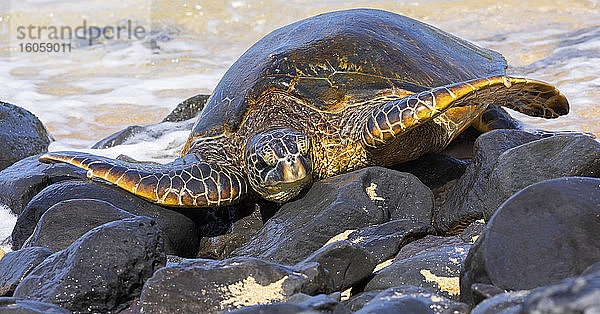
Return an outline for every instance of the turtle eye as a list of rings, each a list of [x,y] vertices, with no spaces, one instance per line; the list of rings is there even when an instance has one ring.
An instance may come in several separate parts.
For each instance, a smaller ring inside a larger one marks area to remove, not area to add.
[[[269,149],[265,149],[262,151],[261,158],[270,166],[274,166],[277,160],[274,152],[272,149],[268,148]]]
[[[308,140],[305,138],[299,138],[297,141],[297,147],[301,154],[306,155],[309,151],[310,144]]]

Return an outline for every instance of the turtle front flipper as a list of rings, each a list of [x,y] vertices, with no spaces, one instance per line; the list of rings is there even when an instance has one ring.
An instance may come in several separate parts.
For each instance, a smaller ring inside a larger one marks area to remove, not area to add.
[[[179,164],[173,163],[164,165],[144,164],[137,164],[80,152],[51,152],[40,156],[39,160],[43,162],[65,162],[87,170],[87,178],[100,178],[116,185],[140,197],[162,205],[180,207],[200,207],[221,206],[237,203],[247,192],[247,186],[244,177],[230,167],[212,164],[202,161],[184,162]]]
[[[503,76],[495,76],[486,78],[472,80],[439,87],[403,98],[386,103],[373,111],[371,115],[367,117],[362,130],[362,140],[365,147],[375,149],[383,147],[391,143],[396,136],[430,120],[435,118],[451,108],[463,108],[474,112],[471,118],[476,117],[489,104],[501,105],[531,116],[547,118],[556,118],[569,112],[569,106],[567,100],[554,86],[539,81]],[[464,121],[452,121],[460,124]]]

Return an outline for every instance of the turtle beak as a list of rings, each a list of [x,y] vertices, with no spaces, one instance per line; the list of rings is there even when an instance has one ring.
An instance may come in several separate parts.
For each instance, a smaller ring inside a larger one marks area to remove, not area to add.
[[[279,161],[277,165],[269,173],[266,178],[267,185],[273,186],[281,184],[285,184],[308,181],[311,176],[311,167],[310,160],[302,156],[289,156],[283,160]]]

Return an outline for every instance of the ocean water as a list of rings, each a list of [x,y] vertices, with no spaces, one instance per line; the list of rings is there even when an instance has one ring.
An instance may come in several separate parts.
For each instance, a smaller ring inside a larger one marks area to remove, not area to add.
[[[600,134],[600,0],[547,1],[543,0],[496,1],[484,0],[448,1],[366,1],[346,0],[322,1],[278,0],[248,1],[136,0],[128,1],[106,0],[3,0],[0,4],[0,100],[24,107],[39,117],[55,139],[49,150],[82,150],[113,157],[123,153],[139,160],[169,161],[179,153],[187,137],[187,130],[173,130],[160,138],[101,150],[88,149],[98,140],[130,125],[145,125],[159,122],[182,100],[200,93],[209,94],[230,65],[253,43],[274,29],[312,15],[334,10],[362,7],[386,9],[426,22],[482,46],[501,52],[509,62],[509,74],[553,82],[571,102],[571,114],[556,120],[537,119],[515,114],[519,118],[536,127],[553,130],[576,130]],[[70,43],[70,51],[36,53],[24,51],[25,44]],[[77,38],[76,28],[85,24],[87,29],[93,27],[106,32],[107,37],[95,32]],[[74,38],[69,39],[50,32],[51,27],[75,30]],[[0,209],[0,232],[15,222],[2,216],[6,209]],[[143,36],[134,36],[136,27],[143,32]],[[120,39],[114,38],[120,26]]]

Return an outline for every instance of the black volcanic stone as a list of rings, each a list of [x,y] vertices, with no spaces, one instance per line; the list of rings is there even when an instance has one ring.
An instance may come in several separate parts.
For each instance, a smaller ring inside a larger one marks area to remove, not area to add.
[[[16,288],[14,296],[58,305],[75,312],[115,312],[126,308],[140,294],[143,283],[160,267],[166,265],[161,234],[157,224],[148,217],[136,217],[107,223],[91,230],[64,250],[56,253],[47,258],[27,275]]]
[[[445,246],[427,249],[420,252],[413,256],[400,259],[395,259],[392,264],[376,272],[374,277],[369,281],[365,288],[365,291],[386,289],[396,286],[410,285],[421,287],[453,300],[458,300],[459,296],[458,287],[461,265],[470,248],[468,244],[463,245]]]
[[[292,265],[304,259],[327,243],[331,238],[348,230],[356,230],[367,226],[380,224],[394,219],[409,219],[426,223],[430,222],[433,203],[431,190],[421,183],[414,175],[399,172],[380,167],[370,167],[350,173],[329,178],[315,183],[305,195],[282,206],[280,210],[268,221],[255,238],[232,252],[232,256],[251,256],[283,264]]]
[[[324,270],[312,271],[319,268],[318,264],[306,265],[302,268],[284,266],[252,258],[238,257],[219,261],[215,260],[197,259],[184,260],[177,265],[169,266],[160,269],[145,283],[140,300],[140,312],[155,313],[171,313],[177,311],[188,313],[209,313],[225,311],[260,303],[280,302],[299,292],[310,294],[331,292],[330,284]],[[305,270],[310,268],[311,272]]]
[[[209,99],[210,95],[201,95],[196,95],[189,98],[180,103],[176,107],[162,122],[176,122],[183,121],[195,118],[200,112],[203,108],[208,99]]]
[[[264,221],[267,221],[276,211],[281,205],[269,202],[261,202],[248,207],[248,214],[234,222],[226,234],[202,238],[200,242],[200,248],[196,258],[215,259],[223,259],[228,257],[231,252],[253,238],[260,230],[264,225]],[[244,213],[240,212],[240,207],[236,207],[236,215],[241,217]]]
[[[47,131],[39,119],[30,112],[20,107],[0,101],[0,170],[5,169],[17,161],[27,157],[41,153],[46,152],[51,139]]]
[[[469,308],[466,304],[450,300],[442,296],[434,294],[425,289],[413,286],[408,285],[402,286],[392,287],[380,292],[370,300],[359,310],[355,313],[469,313]],[[359,306],[355,305],[354,309]]]
[[[514,291],[498,294],[490,298],[485,300],[480,303],[472,310],[471,314],[493,314],[497,313],[512,314],[522,313],[522,305],[525,299],[530,293],[530,291],[526,290],[520,291]],[[563,312],[554,312],[557,313],[565,313]]]
[[[543,287],[535,289],[529,294],[522,305],[524,313],[600,313],[600,272],[596,272],[588,275],[571,278]]]
[[[290,297],[287,301],[289,303],[294,303],[300,305],[305,306],[320,313],[325,313],[348,314],[352,313],[344,304],[340,302],[341,293],[337,292],[329,295],[321,294],[315,296],[311,296],[301,293],[295,294]]]
[[[0,313],[17,314],[67,314],[72,312],[67,310],[56,305],[35,301],[18,298],[8,297],[0,297]]]
[[[20,214],[31,199],[44,188],[52,184],[62,181],[72,179],[81,179],[86,177],[86,171],[82,169],[61,163],[51,164],[42,163],[38,161],[38,155],[34,155],[16,162],[4,170],[0,171],[0,185],[2,188],[2,193],[0,193],[0,204],[4,204],[8,206],[14,214]]]
[[[501,155],[494,169],[490,175],[486,191],[483,198],[484,210],[484,218],[489,219],[500,205],[511,196],[527,186],[544,180],[570,176],[593,177],[600,177],[600,143],[586,136],[580,135],[558,135],[525,144],[512,149]]]
[[[107,222],[123,219],[137,217],[134,215],[122,210],[107,202],[93,199],[76,199],[62,201],[49,208],[41,217],[32,236],[25,242],[24,247],[31,246],[45,247],[53,252],[57,252],[66,248],[73,242],[90,230]]]
[[[365,249],[360,246],[349,241],[344,240],[335,242],[325,246],[315,252],[299,264],[316,262],[323,266],[327,271],[333,282],[333,290],[337,291],[341,291],[351,287],[361,282],[371,276],[373,270],[377,264],[374,257],[369,254]]]
[[[239,314],[295,314],[299,313],[306,314],[318,314],[323,312],[313,310],[307,306],[291,303],[275,303],[271,304],[262,304],[244,307],[234,310],[226,312],[232,314]]]
[[[458,181],[453,191],[445,202],[437,211],[433,222],[436,229],[441,233],[446,233],[465,221],[473,221],[477,219],[483,218],[482,208],[484,208],[483,202],[488,180],[500,155],[509,149],[538,139],[540,137],[530,133],[518,130],[494,130],[480,135],[475,142],[474,151],[474,156],[463,175]]]
[[[62,201],[72,199],[93,199],[106,201],[118,208],[135,215],[152,217],[156,221],[164,235],[165,249],[167,253],[182,256],[195,256],[198,248],[199,238],[197,227],[194,221],[182,214],[170,209],[153,204],[119,188],[96,182],[75,180],[62,182],[49,186],[36,195],[29,203],[19,217],[12,233],[13,249],[19,249],[33,232],[42,215],[52,206]]]
[[[390,168],[398,171],[410,173],[414,175],[424,184],[432,190],[445,184],[450,181],[460,178],[464,173],[469,162],[464,161],[448,156],[440,154],[428,154],[415,160],[399,164]]]
[[[489,222],[485,231],[472,248],[465,261],[461,277],[461,301],[473,303],[471,287],[474,283],[490,284],[502,289],[511,290],[531,289],[540,286],[549,284],[568,277],[578,275],[600,259],[600,239],[597,234],[600,229],[600,178],[567,177],[540,182],[527,187],[514,195],[501,206]]]
[[[50,250],[40,247],[30,247],[15,251],[6,253],[0,260],[0,296],[12,296],[15,289],[22,279],[39,264],[52,254]]]
[[[416,239],[422,238],[430,232],[431,228],[430,224],[418,221],[414,221],[409,219],[399,219],[378,225],[365,227],[348,234],[348,240],[362,247],[374,257],[377,264],[381,263],[396,256],[402,246]]]

